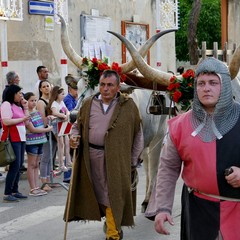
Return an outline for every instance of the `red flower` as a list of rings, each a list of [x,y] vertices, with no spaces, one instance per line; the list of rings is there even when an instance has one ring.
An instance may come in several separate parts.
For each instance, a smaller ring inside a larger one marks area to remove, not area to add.
[[[173,97],[173,101],[177,103],[178,103],[179,100],[182,95],[182,93],[181,92],[177,90],[177,91],[174,92]]]
[[[103,71],[107,69],[111,69],[110,68],[107,64],[108,63],[103,62],[98,64],[98,69],[101,71]]]
[[[189,69],[180,76],[173,76],[171,77],[169,86],[167,87],[167,91],[171,99],[175,102],[181,105],[181,109],[184,111],[188,110],[189,109],[191,105],[191,101],[193,98],[193,87],[194,75],[195,75],[193,70]]]
[[[98,64],[98,59],[96,58],[92,58],[91,62],[92,62],[94,66],[97,66]]]
[[[123,82],[126,80],[126,75],[122,74],[121,71],[121,67],[119,67],[119,64],[115,62],[114,61],[110,67],[108,64],[108,59],[106,58],[102,59],[92,58],[91,60],[87,58],[84,58],[83,61],[82,65],[87,67],[87,71],[84,71],[86,75],[88,82],[88,86],[93,89],[94,89],[94,87],[98,85],[100,76],[102,75],[103,71],[108,70],[106,69],[111,69],[115,71],[119,74],[120,78],[120,81]]]
[[[82,61],[83,66],[84,65],[87,65],[88,63],[88,58],[84,57]]]
[[[121,82],[124,82],[126,79],[126,75],[125,74],[121,74],[120,77]]]
[[[181,87],[179,86],[181,86],[179,82],[178,82],[176,83],[175,84],[175,88],[177,89]]]
[[[120,68],[118,63],[114,62],[113,61],[111,68],[111,69],[116,71],[117,72],[121,72],[121,68]]]
[[[192,69],[188,69],[185,73],[182,74],[182,77],[186,79],[190,78],[194,78],[195,74],[193,70]]]
[[[175,89],[175,84],[172,83],[171,82],[167,88],[168,91],[171,91]]]
[[[176,81],[177,77],[176,76],[172,76],[170,79],[170,83],[174,83]]]

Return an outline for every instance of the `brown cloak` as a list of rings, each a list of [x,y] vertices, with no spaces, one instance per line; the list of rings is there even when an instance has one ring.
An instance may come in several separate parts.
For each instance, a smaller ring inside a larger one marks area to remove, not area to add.
[[[133,226],[134,224],[133,216],[135,215],[136,203],[136,197],[132,198],[131,187],[131,153],[135,135],[139,132],[141,121],[139,112],[133,100],[127,96],[120,94],[118,103],[115,108],[107,131],[105,137],[105,156],[107,177],[109,194],[109,198],[115,221],[118,229],[120,230],[122,226]],[[96,199],[91,180],[91,176],[88,140],[88,131],[90,110],[93,97],[89,97],[84,102],[79,112],[77,119],[81,137],[77,156],[74,165],[74,169],[72,173],[72,186],[69,187],[68,198],[66,206],[70,203],[68,221],[91,220],[101,221],[102,213],[100,210],[99,205]],[[67,207],[65,208],[64,220],[66,221],[67,211]],[[71,194],[71,199],[69,203],[69,197]]]

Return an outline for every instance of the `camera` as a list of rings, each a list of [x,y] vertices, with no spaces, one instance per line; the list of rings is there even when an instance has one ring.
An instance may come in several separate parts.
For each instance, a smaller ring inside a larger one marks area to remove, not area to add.
[[[230,175],[233,171],[233,170],[230,166],[230,168],[225,169],[224,175],[226,176]]]

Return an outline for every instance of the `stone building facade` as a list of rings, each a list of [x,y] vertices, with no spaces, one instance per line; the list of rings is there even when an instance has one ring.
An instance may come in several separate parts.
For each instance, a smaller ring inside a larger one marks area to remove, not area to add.
[[[60,76],[66,74],[62,72],[61,61],[64,57],[61,46],[60,37],[60,25],[56,23],[50,26],[51,30],[47,30],[46,25],[46,17],[42,15],[29,14],[28,0],[22,0],[23,4],[23,21],[7,21],[8,62],[8,70],[17,70],[21,78],[21,84],[25,92],[32,90],[37,78],[36,67],[40,65],[45,65],[49,70],[49,78],[55,84],[63,84]],[[156,4],[162,1],[156,0],[118,0],[68,0],[68,28],[70,41],[77,53],[82,54],[80,15],[82,14],[91,15],[97,11],[100,17],[106,17],[110,19],[111,26],[111,30],[121,34],[121,21],[137,21],[137,23],[149,24],[149,37],[155,34],[158,29],[157,10]],[[150,65],[157,68],[160,68],[165,71],[176,71],[175,54],[175,34],[171,33],[161,38],[151,49],[150,54]],[[114,37],[110,36],[111,55],[110,59],[115,62],[122,63],[122,45],[120,41]],[[67,73],[78,74],[76,67],[68,60],[67,69]],[[0,93],[5,84],[5,76],[2,76],[2,71],[0,71],[1,82],[0,89]]]

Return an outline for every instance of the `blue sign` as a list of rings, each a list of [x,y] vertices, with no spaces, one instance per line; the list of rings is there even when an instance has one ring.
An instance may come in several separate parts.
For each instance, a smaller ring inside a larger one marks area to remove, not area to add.
[[[54,2],[50,2],[36,1],[29,1],[29,14],[44,15],[54,15]]]

